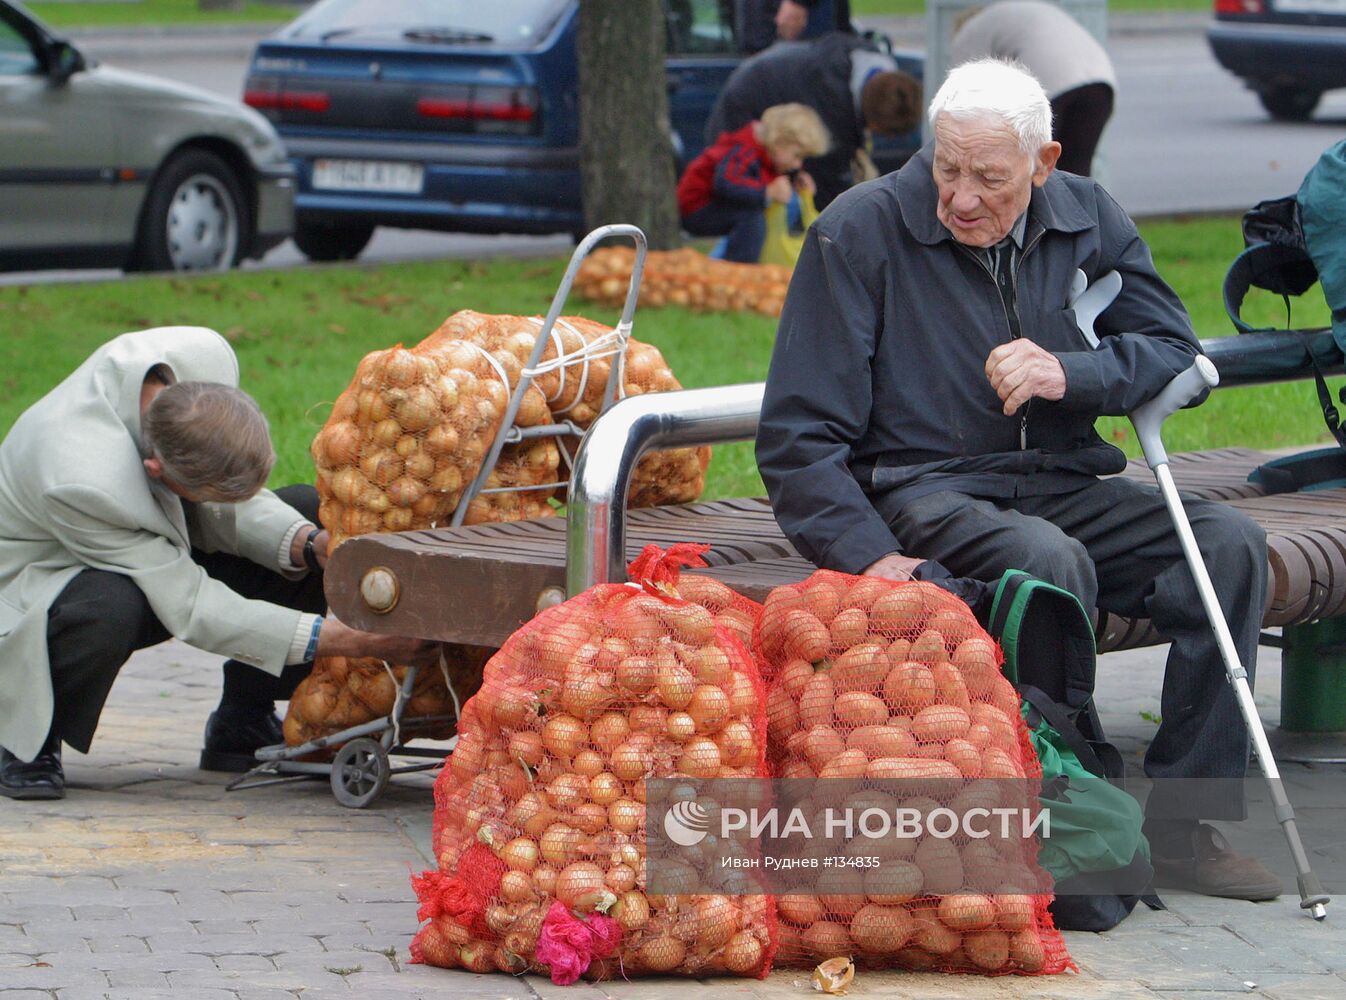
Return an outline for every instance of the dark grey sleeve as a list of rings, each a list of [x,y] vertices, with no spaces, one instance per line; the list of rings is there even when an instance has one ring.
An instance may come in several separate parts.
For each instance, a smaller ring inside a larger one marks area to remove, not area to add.
[[[1157,394],[1171,378],[1189,368],[1201,349],[1187,312],[1176,294],[1156,272],[1150,251],[1131,220],[1103,189],[1096,187],[1102,248],[1098,276],[1116,269],[1124,281],[1117,300],[1102,314],[1096,326],[1101,342],[1097,349],[1057,354],[1066,376],[1066,392],[1059,405],[1109,415],[1124,415]]]
[[[872,400],[871,369],[882,305],[852,268],[839,247],[814,226],[809,229],[784,305],[770,367],[756,445],[758,465],[782,531],[805,557],[822,567],[857,574],[880,557],[899,550],[896,540],[849,470],[850,449],[867,428]]]

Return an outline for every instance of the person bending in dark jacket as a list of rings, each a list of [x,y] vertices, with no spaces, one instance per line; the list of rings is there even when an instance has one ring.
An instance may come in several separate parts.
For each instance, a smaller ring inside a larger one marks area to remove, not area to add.
[[[828,148],[828,134],[815,112],[802,104],[788,104],[769,108],[758,122],[753,122],[736,131],[720,135],[715,144],[698,156],[686,169],[676,191],[683,228],[695,236],[729,236],[723,259],[736,262],[757,263],[765,237],[765,208],[772,202],[788,203],[795,189],[813,193],[813,180],[801,168],[804,157],[823,154]]]
[[[725,82],[706,125],[705,139],[709,146],[721,133],[734,131],[758,119],[771,106],[798,102],[815,109],[833,141],[827,154],[809,159],[804,164],[817,186],[816,204],[821,208],[852,184],[851,161],[866,142],[865,130],[891,136],[908,132],[920,122],[921,86],[913,76],[898,70],[895,60],[856,35],[834,32],[810,41],[782,42],[742,62]]]
[[[740,51],[754,53],[768,47],[777,41],[794,41],[811,34],[821,34],[829,28],[820,26],[814,15],[822,0],[735,0]],[[837,0],[831,6],[831,27],[845,31],[850,23],[848,0]]]
[[[1222,896],[1264,900],[1280,893],[1279,881],[1255,859],[1235,854],[1207,819],[1241,819],[1250,742],[1213,635],[1159,490],[1116,476],[1126,459],[1093,428],[1097,416],[1128,414],[1191,365],[1200,348],[1181,302],[1155,271],[1149,250],[1126,214],[1095,181],[1053,170],[1061,147],[1052,140],[1048,100],[1037,80],[1011,64],[986,59],[954,68],[929,107],[935,140],[900,170],[844,193],[808,230],[784,306],[766,387],[757,442],[757,461],[782,529],[801,553],[821,567],[903,581],[925,560],[936,560],[955,575],[994,581],[1008,568],[1020,568],[1073,592],[1085,606],[1150,620],[1171,645],[1162,692],[1162,720],[1144,761],[1154,786],[1145,807],[1159,883]],[[1188,499],[1185,506],[1251,680],[1267,584],[1266,535],[1242,513],[1216,502]],[[1098,321],[1099,346],[1091,349],[1066,307],[1077,268],[1092,282],[1115,269],[1123,278],[1122,291]]]

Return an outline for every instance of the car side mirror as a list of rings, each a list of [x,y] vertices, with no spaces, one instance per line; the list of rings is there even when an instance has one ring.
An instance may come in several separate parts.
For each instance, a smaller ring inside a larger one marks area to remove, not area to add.
[[[86,61],[80,50],[68,41],[57,39],[51,42],[47,49],[47,74],[52,83],[57,85],[65,83],[76,73],[86,69]]]

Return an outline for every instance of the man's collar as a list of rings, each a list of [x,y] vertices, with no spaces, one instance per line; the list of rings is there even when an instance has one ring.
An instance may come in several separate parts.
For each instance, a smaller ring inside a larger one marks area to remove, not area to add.
[[[938,191],[932,175],[933,157],[933,141],[925,145],[895,176],[899,207],[908,230],[917,241],[927,245],[953,240],[953,236],[937,218]],[[1044,185],[1033,189],[1028,209],[1015,225],[1025,227],[1018,234],[1016,241],[1022,247],[1029,222],[1044,229],[1066,232],[1079,232],[1095,227],[1098,223],[1087,212],[1061,176],[1054,171]]]

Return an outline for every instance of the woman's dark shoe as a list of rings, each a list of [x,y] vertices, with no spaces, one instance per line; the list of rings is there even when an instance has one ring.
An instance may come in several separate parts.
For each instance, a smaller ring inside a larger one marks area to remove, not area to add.
[[[65,781],[61,760],[60,741],[49,738],[33,762],[24,762],[0,746],[0,795],[22,800],[52,800],[65,798]]]
[[[1163,857],[1156,853],[1152,860],[1156,874],[1155,883],[1157,887],[1183,889],[1211,896],[1258,901],[1274,900],[1281,894],[1281,881],[1257,859],[1234,852],[1221,833],[1209,824],[1199,824],[1192,833],[1193,853],[1187,857]]]
[[[260,748],[284,743],[281,722],[272,711],[246,715],[233,714],[226,709],[218,709],[210,715],[206,724],[199,766],[201,770],[243,773],[259,765],[254,752]]]

